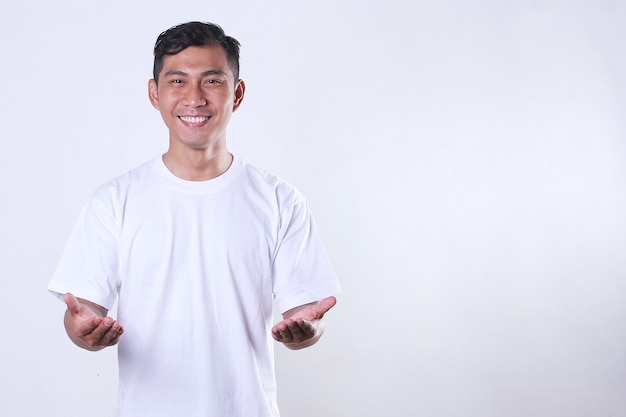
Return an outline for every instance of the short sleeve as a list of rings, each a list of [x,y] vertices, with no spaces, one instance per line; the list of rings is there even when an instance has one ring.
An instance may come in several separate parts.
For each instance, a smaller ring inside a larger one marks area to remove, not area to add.
[[[74,227],[55,272],[48,286],[48,290],[61,299],[65,293],[70,292],[76,296],[93,302],[110,310],[115,301],[119,284],[118,263],[118,247],[117,242],[118,228],[116,224],[112,200],[108,194],[107,189],[103,187],[91,197],[83,209]]]
[[[272,265],[274,299],[282,313],[292,308],[320,300],[329,296],[337,294],[341,291],[337,278],[322,242],[312,215],[304,198],[296,192],[292,196],[292,203],[284,216],[279,238],[279,244]]]

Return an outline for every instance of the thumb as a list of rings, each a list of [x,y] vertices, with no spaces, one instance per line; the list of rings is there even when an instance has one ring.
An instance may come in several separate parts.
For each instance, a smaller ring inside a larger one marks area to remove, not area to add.
[[[318,304],[318,315],[320,319],[326,312],[327,312],[332,308],[334,307],[337,301],[335,297],[331,296],[319,301]]]
[[[82,309],[82,306],[78,300],[74,295],[70,293],[66,293],[64,296],[64,300],[70,313],[75,315],[80,313]]]

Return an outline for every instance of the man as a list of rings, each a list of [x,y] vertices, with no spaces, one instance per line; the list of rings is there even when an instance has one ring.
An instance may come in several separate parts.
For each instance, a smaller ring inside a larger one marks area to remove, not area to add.
[[[213,416],[226,417],[278,417],[273,359],[273,339],[295,350],[317,343],[324,330],[323,316],[335,304],[339,286],[303,197],[290,185],[275,176],[251,166],[226,150],[226,131],[231,115],[242,103],[246,86],[239,76],[239,43],[213,24],[191,22],[168,29],[158,37],[154,51],[154,78],[149,81],[149,98],[169,129],[169,148],[165,154],[103,185],[92,195],[80,216],[48,289],[68,304],[64,322],[69,338],[82,349],[97,350],[118,344],[120,378],[117,417]],[[273,302],[283,311],[283,320],[271,327]],[[118,303],[117,320],[107,316],[116,299]]]

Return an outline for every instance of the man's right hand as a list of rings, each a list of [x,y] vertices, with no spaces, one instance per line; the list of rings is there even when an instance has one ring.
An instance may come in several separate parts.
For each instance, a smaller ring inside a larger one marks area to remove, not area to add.
[[[65,327],[69,337],[76,345],[87,350],[96,351],[117,344],[124,330],[119,322],[108,316],[107,318],[108,310],[101,306],[87,300],[76,298],[72,293],[68,293],[63,297],[67,307],[64,320]]]

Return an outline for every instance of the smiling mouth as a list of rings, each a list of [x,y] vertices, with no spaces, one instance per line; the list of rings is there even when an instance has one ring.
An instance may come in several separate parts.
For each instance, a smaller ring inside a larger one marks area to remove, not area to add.
[[[179,119],[186,123],[193,123],[191,124],[203,123],[209,120],[209,116],[179,116]]]

